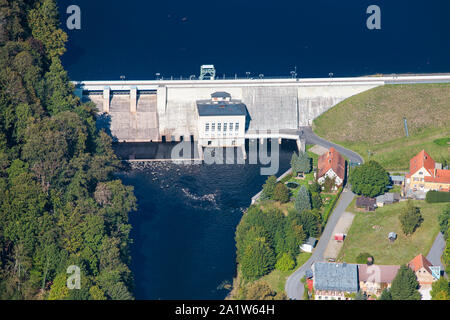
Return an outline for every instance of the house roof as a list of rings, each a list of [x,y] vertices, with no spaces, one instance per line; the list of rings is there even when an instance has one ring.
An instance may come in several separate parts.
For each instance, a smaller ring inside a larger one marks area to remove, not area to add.
[[[423,167],[424,168],[428,171],[430,175],[433,175],[433,172],[435,168],[435,162],[429,155],[425,150],[422,150],[414,157],[410,160],[410,171],[408,176],[410,176],[415,173]]]
[[[412,269],[415,273],[416,271],[422,268],[425,268],[431,275],[432,273],[432,272],[430,268],[432,265],[430,261],[425,258],[422,254],[420,254],[417,256],[412,260],[408,263],[408,267]]]
[[[361,196],[356,199],[356,206],[361,207],[369,206],[373,206],[376,204],[376,200],[375,198],[371,198],[363,196]]]
[[[247,110],[245,104],[236,102],[221,102],[217,104],[208,103],[199,101],[197,103],[197,107],[199,116],[244,116],[247,114]]]
[[[369,266],[366,264],[359,264],[358,267],[358,271],[359,281],[368,281],[380,283],[391,283],[395,277],[400,267],[399,265],[373,265]]]
[[[318,164],[318,178],[322,177],[332,168],[334,172],[340,179],[344,180],[345,176],[345,160],[343,156],[332,146],[328,151],[319,157]]]
[[[309,237],[307,241],[306,240],[305,244],[308,244],[314,247],[316,245],[317,241],[317,239],[313,237]]]
[[[211,94],[211,98],[231,98],[231,94],[230,94],[226,92],[215,92]]]
[[[358,270],[356,264],[334,263],[316,262],[314,265],[314,288],[317,290],[337,291],[352,292],[358,292]]]
[[[390,177],[393,182],[395,181],[400,182],[404,182],[405,180],[405,176],[390,176]]]
[[[393,202],[400,199],[400,195],[396,193],[386,193],[382,195],[376,197],[376,202],[378,203],[382,203]]]
[[[428,176],[424,178],[425,182],[445,183],[449,183],[450,185],[450,170],[436,169],[432,177],[428,177]]]

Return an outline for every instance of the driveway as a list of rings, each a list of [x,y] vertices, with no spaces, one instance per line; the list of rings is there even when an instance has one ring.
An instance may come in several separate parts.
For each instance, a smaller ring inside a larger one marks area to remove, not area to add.
[[[444,251],[446,246],[446,242],[442,233],[439,233],[434,242],[427,256],[427,259],[435,266],[441,266],[441,270],[445,270],[445,269],[441,260]]]
[[[305,139],[307,144],[319,145],[328,149],[333,147],[340,153],[346,157],[352,162],[356,162],[363,163],[363,158],[357,153],[338,145],[321,138],[314,133],[311,127],[301,127],[299,131],[300,138]]]
[[[290,299],[301,300],[303,297],[303,293],[304,289],[303,285],[300,281],[304,276],[306,271],[310,269],[313,263],[319,261],[323,261],[324,257],[323,256],[336,225],[355,196],[351,191],[347,190],[342,193],[338,203],[330,217],[317,245],[308,261],[291,275],[287,280],[285,287],[286,294]]]

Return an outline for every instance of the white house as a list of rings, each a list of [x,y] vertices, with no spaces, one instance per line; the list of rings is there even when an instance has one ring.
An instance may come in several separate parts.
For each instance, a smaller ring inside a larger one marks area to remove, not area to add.
[[[326,178],[335,179],[335,185],[334,189],[337,190],[337,188],[343,184],[345,177],[345,160],[341,154],[337,152],[335,148],[331,147],[326,153],[319,157],[318,164],[318,168],[317,179],[319,184],[323,184]]]

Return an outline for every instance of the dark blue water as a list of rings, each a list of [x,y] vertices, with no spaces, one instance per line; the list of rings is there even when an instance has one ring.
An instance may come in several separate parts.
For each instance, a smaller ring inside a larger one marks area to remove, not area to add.
[[[379,73],[407,73],[450,72],[450,18],[450,1],[446,0],[292,0],[260,0],[256,1],[246,0],[193,0],[150,1],[136,0],[121,1],[101,0],[60,0],[61,17],[65,24],[67,5],[78,4],[82,11],[82,30],[67,30],[69,36],[68,51],[63,60],[73,80],[118,80],[122,74],[128,79],[154,79],[157,72],[166,77],[198,75],[200,64],[215,64],[219,76],[234,77],[235,73],[243,78],[248,70],[254,76],[289,76],[289,72],[296,66],[300,77],[327,77],[331,71],[336,76],[352,76]],[[366,8],[374,3],[381,7],[381,30],[368,30],[366,26]]]
[[[234,234],[237,225],[241,219],[243,210],[249,206],[251,197],[260,191],[262,185],[267,177],[260,175],[260,165],[196,165],[165,163],[140,163],[131,171],[118,174],[124,183],[135,187],[135,194],[138,199],[139,211],[131,215],[133,245],[131,269],[135,277],[135,294],[137,299],[224,299],[229,292],[223,285],[231,284],[236,272],[236,263]],[[288,142],[283,144],[280,154],[280,175],[288,169],[291,155],[296,146],[295,142]],[[130,146],[130,154],[140,150],[140,155],[144,155],[142,147]],[[120,153],[124,155],[127,147],[121,146]]]

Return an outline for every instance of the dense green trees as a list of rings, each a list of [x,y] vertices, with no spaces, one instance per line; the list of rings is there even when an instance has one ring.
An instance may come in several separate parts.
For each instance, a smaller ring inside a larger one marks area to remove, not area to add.
[[[391,296],[393,300],[421,300],[421,295],[418,290],[419,283],[418,282],[416,276],[412,270],[403,264],[398,271],[396,276],[393,281],[390,291]]]
[[[305,186],[302,186],[299,191],[295,199],[294,206],[297,211],[301,213],[302,212],[306,210],[310,210],[311,208],[311,200],[309,192]]]
[[[441,233],[447,238],[448,237],[448,233],[447,232],[449,227],[450,213],[450,204],[444,208],[442,213],[439,215],[438,220],[440,228]]]
[[[262,196],[261,194],[261,199],[265,200],[274,198],[273,197],[274,191],[277,184],[277,179],[275,176],[271,176],[265,181],[267,182],[263,185]]]
[[[360,166],[353,169],[350,175],[349,182],[351,184],[353,192],[359,195],[363,195],[369,197],[374,197],[382,194],[387,191],[387,187],[390,183],[389,175],[383,167],[374,161],[370,161]]]
[[[73,94],[73,87],[58,58],[65,50],[66,35],[58,27],[57,9],[54,0],[7,1],[0,0],[0,213],[0,299],[131,299],[132,275],[127,265],[130,261],[128,213],[136,209],[136,199],[133,194],[133,188],[125,186],[118,180],[114,180],[113,174],[120,166],[120,162],[115,156],[111,146],[112,140],[106,133],[97,131],[94,106],[82,103]],[[82,272],[82,289],[70,290],[66,287],[67,269],[70,265],[78,265]]]
[[[285,184],[281,183],[278,183],[274,189],[273,196],[273,200],[278,201],[279,201],[282,203],[287,203],[290,199],[290,192],[288,188]]]
[[[299,152],[299,156],[294,152],[291,159],[291,164],[292,172],[295,177],[299,173],[310,173],[312,168],[312,159],[307,156],[309,155],[305,152]]]
[[[292,270],[295,266],[295,262],[291,255],[290,254],[285,252],[281,256],[278,260],[275,266],[277,270],[283,271],[287,271]]]
[[[450,300],[450,284],[448,280],[444,277],[441,277],[440,279],[432,284],[432,289],[430,293],[432,298],[432,300]]]
[[[412,201],[408,200],[407,205],[402,211],[399,216],[399,219],[401,223],[402,230],[405,235],[410,235],[419,227],[423,220],[423,218],[420,211],[420,208],[414,206]]]

